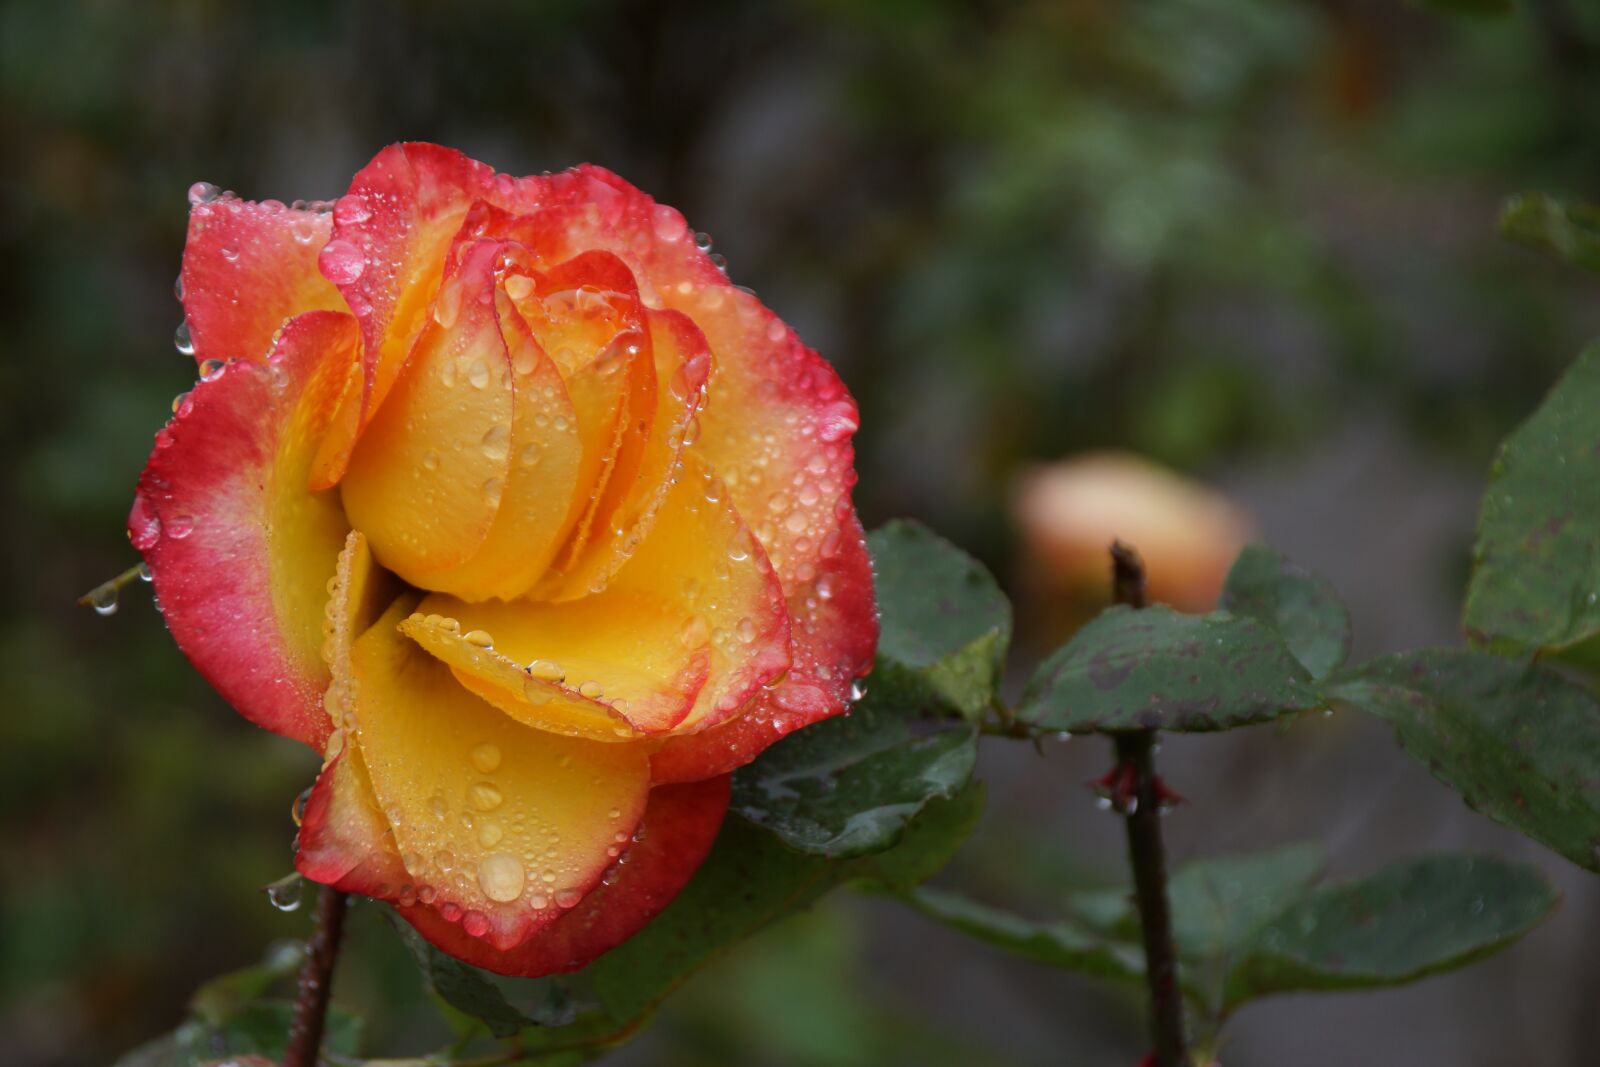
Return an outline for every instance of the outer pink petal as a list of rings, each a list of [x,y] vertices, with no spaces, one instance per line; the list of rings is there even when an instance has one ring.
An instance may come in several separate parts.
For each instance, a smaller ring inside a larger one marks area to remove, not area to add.
[[[275,201],[249,202],[227,195],[196,205],[191,211],[181,276],[185,316],[197,359],[265,361],[273,335],[288,318],[312,310],[345,310],[342,296],[318,271],[317,258],[333,227],[331,215],[294,209]]]
[[[433,299],[441,285],[448,250],[475,200],[488,200],[495,179],[492,169],[455,151],[431,144],[409,143],[386,147],[354,177],[348,193],[335,205],[332,237],[320,254],[320,271],[339,288],[360,323],[366,375],[362,423],[366,422],[384,398],[426,322]]]
[[[637,933],[683,889],[708,854],[720,828],[729,798],[730,778],[723,776],[687,784],[653,788],[644,820],[635,840],[599,885],[588,893],[578,905],[512,951],[500,951],[445,919],[433,908],[421,904],[397,909],[428,939],[445,951],[469,963],[502,974],[532,977],[579,969]]]
[[[378,809],[358,747],[347,743],[324,767],[308,799],[297,838],[296,867],[304,876],[343,891],[384,899],[402,892],[411,881],[386,820]]]
[[[129,517],[129,537],[152,569],[156,593],[175,640],[198,669],[247,719],[322,750],[331,728],[321,703],[330,675],[320,656],[326,588],[348,529],[335,492],[313,493],[306,486],[313,454],[356,348],[355,324],[348,315],[319,310],[289,322],[269,363],[235,362],[216,378],[200,382],[156,440]]]

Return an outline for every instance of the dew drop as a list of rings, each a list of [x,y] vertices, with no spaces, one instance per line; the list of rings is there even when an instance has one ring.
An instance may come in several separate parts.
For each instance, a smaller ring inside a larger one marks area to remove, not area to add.
[[[502,761],[502,754],[500,748],[492,742],[484,742],[473,747],[469,755],[470,760],[477,769],[483,773],[491,773],[499,767]]]
[[[196,352],[188,322],[184,320],[177,327],[174,334],[174,346],[179,354],[191,358]]]
[[[93,609],[98,615],[105,616],[115,614],[118,609],[118,590],[116,586],[108,584],[96,588],[90,595],[90,603]]]
[[[477,910],[466,911],[462,919],[463,928],[470,936],[483,938],[489,931],[490,925],[487,916]]]
[[[304,881],[300,874],[294,873],[264,887],[269,903],[278,910],[284,912],[293,912],[301,905]]]
[[[595,700],[600,698],[603,694],[603,687],[598,681],[590,680],[582,683],[579,687],[579,691],[580,695],[588,699]]]
[[[496,786],[488,782],[481,782],[472,784],[467,791],[469,802],[480,811],[487,812],[498,808],[503,802],[503,794]]]
[[[489,382],[489,373],[487,364],[481,357],[473,360],[467,371],[468,382],[475,388],[482,389],[486,388]]]
[[[533,677],[541,680],[558,684],[565,680],[565,673],[559,664],[549,660],[536,659],[529,664],[527,668],[528,673]]]
[[[521,895],[526,879],[526,872],[521,862],[511,855],[504,853],[495,853],[484,858],[479,864],[478,873],[479,884],[486,896],[495,901],[504,903],[515,900]]]
[[[189,205],[195,207],[210,203],[218,197],[220,192],[217,186],[209,182],[199,181],[192,184],[187,191],[187,198]]]
[[[510,434],[506,426],[498,424],[489,428],[485,433],[482,439],[482,449],[484,456],[492,461],[498,461],[503,459],[507,456],[509,448]]]
[[[357,282],[364,272],[366,264],[361,249],[349,240],[336,239],[326,244],[319,254],[318,265],[323,275],[335,285],[348,285]]]
[[[482,491],[486,503],[492,507],[498,506],[502,497],[504,486],[503,480],[499,478],[490,478],[484,482]]]
[[[463,640],[467,643],[480,648],[488,649],[493,647],[493,639],[491,634],[483,630],[472,630],[463,635]],[[486,768],[487,771],[494,768]]]
[[[564,909],[574,908],[582,899],[582,894],[575,889],[568,888],[557,891],[555,895],[555,901],[558,906]]]
[[[201,381],[211,381],[221,376],[227,365],[221,360],[212,358],[202,361],[199,365],[199,377]]]
[[[333,213],[334,221],[341,225],[352,225],[368,220],[372,213],[366,197],[357,194],[351,194],[340,198],[335,202]]]

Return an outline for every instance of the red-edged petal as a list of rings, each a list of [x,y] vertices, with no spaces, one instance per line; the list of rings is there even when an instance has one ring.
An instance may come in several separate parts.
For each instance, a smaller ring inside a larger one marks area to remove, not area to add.
[[[378,408],[427,322],[431,301],[441,286],[447,251],[474,201],[488,198],[495,178],[490,168],[450,149],[416,143],[386,147],[355,176],[347,194],[335,204],[333,235],[320,254],[320,270],[342,293],[360,322],[366,372],[363,422]]]
[[[670,738],[652,760],[652,776],[656,782],[682,782],[725,773],[749,762],[774,741],[795,730],[841,712],[847,706],[853,681],[869,672],[879,636],[871,567],[859,521],[850,511],[837,534],[829,538],[814,579],[789,592],[788,603],[793,629],[793,665],[777,686],[761,690],[736,718],[702,733]]]
[[[275,201],[253,202],[241,200],[229,194],[195,205],[191,211],[181,274],[185,317],[197,359],[266,361],[274,333],[292,316],[315,310],[345,311],[342,296],[318,271],[317,258],[333,227],[331,215],[289,208]]]
[[[329,740],[324,765],[307,801],[297,838],[296,867],[304,876],[344,891],[382,898],[406,891],[411,881],[385,817],[379,809],[359,747],[349,742],[344,729],[357,724],[348,711],[351,649],[355,638],[371,626],[396,597],[399,583],[375,565],[364,535],[354,530],[348,535],[329,589],[323,654],[334,676],[324,702],[335,729]]]
[[[513,951],[500,951],[442,917],[437,909],[420,904],[398,909],[432,943],[459,959],[500,974],[531,977],[576,970],[635,935],[683,889],[708,854],[720,828],[729,798],[730,778],[723,776],[696,782],[652,789],[645,816],[636,838],[596,887],[569,911]]]
[[[152,568],[156,593],[174,638],[196,667],[243,715],[264,727],[322,750],[331,728],[321,702],[330,677],[320,653],[326,589],[348,530],[336,494],[307,489],[313,456],[358,343],[354,321],[347,315],[319,310],[295,318],[285,328],[268,363],[237,362],[213,379],[200,382],[156,440],[129,517],[129,537]]]

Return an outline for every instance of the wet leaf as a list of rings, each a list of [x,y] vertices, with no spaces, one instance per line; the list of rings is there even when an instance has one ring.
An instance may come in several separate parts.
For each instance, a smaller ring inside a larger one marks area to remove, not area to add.
[[[1502,651],[1561,649],[1600,633],[1600,417],[1600,343],[1588,347],[1552,390],[1538,410],[1505,441],[1492,468],[1481,510],[1464,624],[1473,639]]]
[[[1108,938],[1089,927],[1069,920],[1033,921],[942,888],[920,887],[903,898],[925,916],[967,935],[1032,961],[1063,969],[1108,978],[1138,979],[1143,973],[1142,951],[1136,943]]]
[[[910,888],[942,867],[971,831],[982,808],[982,790],[976,784],[949,801],[935,801],[911,824],[898,846],[872,856],[848,861],[798,853],[783,846],[774,836],[739,819],[727,822],[712,852],[689,886],[644,930],[587,968],[603,1008],[611,1019],[621,1024],[646,1012],[698,969],[768,924],[807,905],[832,887],[848,882],[897,890]]]
[[[1284,714],[1318,707],[1322,703],[1304,669],[1274,630],[1254,619],[1221,611],[1204,616],[1183,615],[1159,605],[1140,610],[1117,607],[1102,613],[1041,665],[1027,686],[1017,713],[1020,720],[1044,729],[1077,732],[1107,732],[1123,730],[1215,731],[1269,720]]]
[[[933,799],[954,797],[969,781],[977,756],[976,728],[958,719],[928,720],[912,709],[896,706],[889,685],[874,690],[847,715],[813,725],[773,745],[758,760],[735,774],[732,810],[774,834],[788,847],[804,852],[842,858],[882,850],[895,844],[907,823]]]
[[[1264,925],[1242,948],[1228,978],[1226,1001],[1229,1010],[1250,999],[1278,992],[1370,988],[1404,983],[1472,962],[1525,934],[1555,909],[1559,893],[1532,865],[1461,854],[1442,854],[1406,859],[1363,879],[1319,887]]]
[[[259,1056],[275,1062],[284,1054],[295,1005],[289,1001],[264,1000],[255,1002],[219,1025],[195,1019],[188,1021],[171,1033],[140,1046],[117,1060],[114,1067],[192,1067],[230,1057]],[[324,1030],[324,1049],[345,1056],[354,1056],[359,1048],[363,1025],[361,1019],[337,1007],[330,1007]]]
[[[1228,573],[1219,606],[1237,615],[1250,617],[1276,630],[1288,647],[1313,678],[1323,678],[1345,661],[1351,645],[1351,625],[1348,611],[1329,583],[1292,563],[1280,553],[1264,545],[1250,545],[1243,550]]]
[[[988,571],[963,551],[916,522],[896,519],[873,531],[868,537],[881,616],[881,637],[871,686],[905,689],[903,702],[977,718],[988,709],[1012,633],[1011,606]]]
[[[496,1037],[509,1037],[528,1027],[538,1025],[539,1021],[519,1011],[510,1004],[501,990],[486,973],[439,950],[421,936],[411,925],[390,911],[391,922],[421,970],[430,990],[454,1009],[479,1021]]]
[[[1402,747],[1459,792],[1472,808],[1529,836],[1589,870],[1600,870],[1600,701],[1590,691],[1550,670],[1471,650],[1424,650],[1387,657],[1339,675],[1329,694],[1392,724]]]

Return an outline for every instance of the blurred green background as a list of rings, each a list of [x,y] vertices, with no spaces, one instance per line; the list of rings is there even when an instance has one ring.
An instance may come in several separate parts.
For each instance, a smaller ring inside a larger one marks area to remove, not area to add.
[[[1353,603],[1359,653],[1451,640],[1480,481],[1495,445],[1600,325],[1595,282],[1494,235],[1500,201],[1523,188],[1600,199],[1600,4],[1524,0],[1508,15],[1478,18],[1380,0],[1099,0],[438,3],[13,0],[0,8],[0,215],[3,568],[0,671],[10,690],[0,717],[0,1063],[94,1065],[174,1025],[194,984],[306,929],[305,913],[279,914],[257,890],[290,868],[290,802],[316,771],[312,755],[238,720],[185,664],[138,586],[109,620],[74,605],[76,595],[135,562],[122,523],[152,434],[195,372],[171,347],[188,184],[204,178],[251,198],[331,198],[382,144],[435,139],[516,174],[598,161],[683,210],[748,284],[838,366],[863,407],[857,501],[869,526],[898,513],[919,516],[983,557],[1007,584],[1019,576],[1006,502],[1019,468],[1088,447],[1127,446],[1221,485],[1252,512],[1266,538],[1333,579]],[[1239,1018],[1226,1064],[1592,1064],[1592,1009],[1600,997],[1600,893],[1564,862],[1477,818],[1391,748],[1381,727],[1338,721],[1170,744],[1162,761],[1190,803],[1167,824],[1177,856],[1319,836],[1346,873],[1428,846],[1477,847],[1535,859],[1567,888],[1563,913],[1523,944],[1478,969],[1395,993],[1274,1001]],[[876,902],[839,899],[763,937],[699,979],[618,1063],[659,1065],[1130,1064],[1142,1050],[1138,1004],[1077,979],[1001,958]],[[993,799],[985,830],[945,877],[989,898],[1046,913],[1062,886],[1116,880],[1120,833],[1080,788],[1107,756],[1082,740],[1038,756],[1022,745],[985,755]],[[339,998],[371,1015],[372,1053],[422,1052],[442,1035],[393,936],[371,908],[358,910]]]

